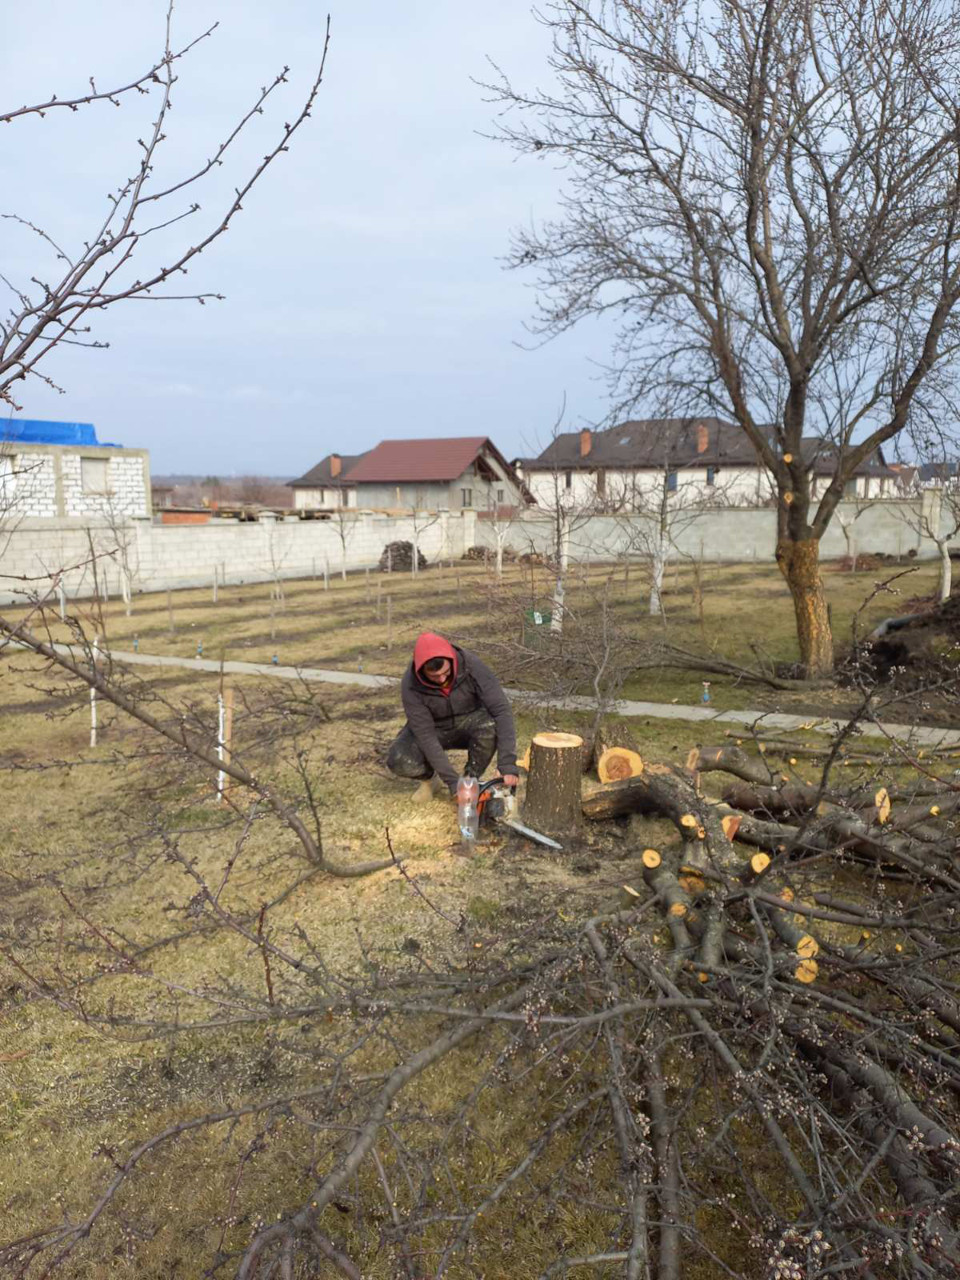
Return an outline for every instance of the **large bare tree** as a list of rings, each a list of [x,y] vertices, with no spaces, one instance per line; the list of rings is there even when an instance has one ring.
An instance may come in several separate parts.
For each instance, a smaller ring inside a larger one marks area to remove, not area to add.
[[[198,198],[217,170],[232,163],[237,142],[269,107],[290,76],[286,65],[252,96],[248,107],[202,162],[173,176],[160,177],[158,168],[171,125],[171,110],[181,67],[191,50],[214,33],[216,24],[183,45],[175,45],[172,34],[173,0],[168,0],[163,48],[156,62],[120,84],[101,89],[91,75],[88,89],[5,110],[0,106],[0,124],[7,126],[27,117],[43,117],[62,112],[85,113],[130,104],[146,96],[155,104],[144,132],[139,138],[134,130],[145,127],[133,120],[129,158],[118,160],[118,182],[106,198],[102,215],[79,244],[63,244],[24,212],[10,209],[6,198],[0,211],[9,225],[21,227],[42,244],[30,280],[12,279],[0,273],[0,287],[9,297],[0,314],[0,402],[15,410],[17,388],[33,377],[55,386],[48,369],[50,354],[60,345],[106,346],[94,330],[102,311],[127,300],[191,299],[202,303],[221,294],[185,290],[182,283],[191,263],[228,229],[251,191],[309,117],[321,83],[329,38],[329,24],[321,62],[300,105],[296,106],[257,160],[237,170],[233,191],[211,215],[203,212]],[[182,239],[171,235],[169,228],[182,224]]]
[[[612,316],[619,327],[610,380],[617,409],[672,393],[679,412],[732,415],[775,480],[778,499],[777,559],[794,600],[801,660],[813,675],[830,671],[833,648],[819,566],[819,543],[856,468],[911,423],[942,420],[957,339],[960,64],[958,6],[947,0],[552,0],[540,15],[552,39],[553,87],[526,94],[502,75],[492,88],[505,109],[502,131],[509,143],[563,167],[565,183],[559,217],[518,234],[511,261],[539,272],[539,330],[556,335],[588,317]],[[824,491],[813,499],[810,436],[820,437],[833,466]]]

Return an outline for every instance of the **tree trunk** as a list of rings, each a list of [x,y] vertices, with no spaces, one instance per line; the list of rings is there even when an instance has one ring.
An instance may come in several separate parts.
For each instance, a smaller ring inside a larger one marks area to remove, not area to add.
[[[655,547],[652,559],[652,579],[649,603],[649,612],[651,616],[663,616],[662,592],[665,567],[665,549],[662,540]]]
[[[497,538],[495,570],[498,582],[502,579],[503,567],[503,536]]]
[[[937,543],[940,556],[940,573],[938,593],[938,600],[941,605],[950,598],[952,587],[952,563],[947,542],[944,540]]]
[[[565,733],[542,733],[534,736],[531,744],[529,773],[523,810],[523,822],[538,831],[551,835],[568,833],[578,827],[581,821],[581,760],[583,741],[579,736]]]
[[[782,539],[777,544],[776,559],[793,597],[801,664],[807,677],[829,675],[833,669],[833,643],[822,579],[819,567],[819,540],[811,537],[800,540]]]

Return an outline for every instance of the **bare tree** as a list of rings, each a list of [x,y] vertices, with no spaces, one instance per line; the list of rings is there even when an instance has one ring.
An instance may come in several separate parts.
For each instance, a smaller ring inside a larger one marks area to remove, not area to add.
[[[606,486],[607,503],[616,511],[625,544],[617,553],[627,559],[639,553],[650,563],[649,611],[651,615],[664,617],[663,585],[666,566],[670,557],[683,555],[680,544],[684,534],[713,507],[731,505],[738,481],[712,477],[708,486],[700,482],[699,473],[691,474],[697,460],[684,466],[673,462],[670,435],[664,435],[659,444],[660,461],[658,466],[620,481],[618,485],[608,480]]]
[[[933,542],[937,549],[939,559],[938,602],[942,603],[949,599],[952,589],[952,563],[950,548],[960,534],[960,490],[954,485],[931,487],[922,491],[922,500],[918,507],[915,503],[904,504],[898,511],[901,519],[918,535]]]
[[[520,508],[513,505],[506,506],[496,501],[493,490],[488,495],[488,508],[486,522],[493,536],[495,560],[495,574],[498,581],[502,580],[503,572],[504,550],[508,536],[515,527]]]
[[[732,414],[775,481],[778,503],[777,559],[794,601],[801,661],[811,674],[832,669],[833,647],[819,566],[819,543],[856,468],[917,416],[943,417],[957,337],[960,139],[955,128],[960,91],[960,30],[955,3],[841,0],[665,4],[660,0],[553,0],[540,17],[551,37],[556,89],[526,94],[502,76],[491,88],[506,110],[502,136],[522,151],[562,164],[567,177],[560,217],[517,236],[512,262],[540,272],[539,332],[557,335],[586,317],[609,313],[623,319],[610,373],[612,396],[621,406],[641,403],[652,394],[673,396],[680,412]],[[818,503],[812,498],[812,460],[803,440],[813,433],[830,443],[830,476]]]
[[[439,512],[435,510],[429,510],[426,506],[426,499],[423,492],[416,490],[410,510],[412,534],[411,574],[415,576],[419,573],[420,543],[422,535],[439,521],[440,517]]]
[[[856,523],[864,513],[875,505],[875,499],[858,498],[847,501],[837,508],[836,518],[843,534],[851,571],[855,571],[857,563],[857,549],[854,534]]]
[[[0,124],[8,125],[27,116],[42,116],[61,111],[93,111],[147,95],[157,103],[146,136],[132,139],[133,171],[108,195],[102,219],[77,246],[64,245],[22,213],[6,212],[3,216],[39,240],[47,256],[26,282],[0,278],[13,300],[0,325],[0,400],[17,409],[13,388],[33,376],[56,385],[43,367],[58,344],[104,347],[93,331],[98,316],[107,308],[129,300],[193,300],[204,303],[222,294],[180,292],[179,282],[193,261],[226,231],[243,206],[246,197],[308,119],[321,84],[329,38],[329,24],[321,64],[301,106],[278,130],[276,139],[250,171],[238,174],[233,197],[200,228],[166,256],[154,253],[155,233],[181,223],[198,223],[201,215],[200,192],[211,173],[232,160],[234,144],[265,111],[289,78],[286,66],[254,96],[248,109],[203,163],[171,180],[159,181],[155,170],[171,124],[170,115],[180,64],[199,43],[212,35],[216,24],[183,46],[174,45],[172,33],[173,0],[166,10],[166,36],[158,61],[123,84],[100,90],[91,77],[89,91],[0,111]]]

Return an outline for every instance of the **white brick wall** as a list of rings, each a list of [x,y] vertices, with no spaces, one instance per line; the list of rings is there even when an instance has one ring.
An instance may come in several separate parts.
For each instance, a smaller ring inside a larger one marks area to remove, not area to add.
[[[0,454],[0,512],[8,517],[46,519],[99,516],[115,523],[117,518],[150,516],[148,453],[142,450],[125,450],[91,446],[74,448],[43,445],[26,446],[22,452],[10,444]],[[104,493],[84,493],[81,460],[86,457],[106,462],[107,484]]]
[[[37,452],[25,452],[12,455],[6,492],[7,500],[4,505],[8,512],[46,518],[52,518],[57,516],[55,455]]]
[[[129,575],[133,592],[211,584],[215,571],[230,584],[322,575],[327,564],[332,575],[340,572],[343,553],[337,520],[262,519],[257,523],[214,520],[205,525],[156,525],[148,520],[134,520],[112,527],[102,522],[24,520],[13,526],[0,542],[0,600],[22,599],[48,590],[60,572],[69,596],[93,593],[94,575],[88,539],[93,538],[98,580],[114,596],[120,592],[122,575]],[[376,566],[387,542],[414,539],[412,517],[391,517],[369,512],[349,512],[344,519],[347,570]],[[475,512],[421,514],[416,538],[427,560],[458,558],[477,541]]]
[[[148,516],[144,461],[140,455],[116,454],[107,457],[107,493],[84,493],[82,482],[82,457],[104,457],[103,453],[79,451],[61,455],[61,468],[65,514],[69,517],[99,515],[112,519],[123,516]]]

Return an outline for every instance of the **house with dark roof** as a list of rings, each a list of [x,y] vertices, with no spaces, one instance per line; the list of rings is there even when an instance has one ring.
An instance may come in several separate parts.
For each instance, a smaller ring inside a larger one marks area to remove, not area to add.
[[[344,507],[380,510],[421,509],[473,510],[486,512],[519,506],[530,500],[510,464],[487,437],[464,437],[431,439],[387,440],[365,453],[352,456],[331,454],[302,476],[288,483],[294,493],[294,505],[302,510]]]
[[[918,485],[923,488],[930,488],[937,487],[955,489],[960,486],[960,462],[953,460],[942,460],[944,461],[923,463],[917,469]]]
[[[537,458],[514,460],[514,467],[540,506],[613,511],[641,509],[656,500],[664,487],[682,497],[724,505],[757,506],[772,500],[776,490],[744,432],[734,423],[711,417],[631,420],[602,431],[583,430],[558,435]],[[877,497],[896,494],[896,477],[879,450],[856,470],[847,487],[849,496]],[[836,448],[816,436],[803,439],[803,452],[814,474],[814,496],[825,488],[835,469]]]
[[[357,507],[356,489],[345,482],[345,475],[364,455],[351,455],[329,454],[302,476],[287,483],[294,493],[294,506],[299,510],[320,510],[341,507]]]

